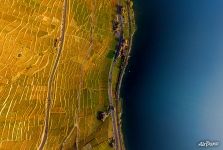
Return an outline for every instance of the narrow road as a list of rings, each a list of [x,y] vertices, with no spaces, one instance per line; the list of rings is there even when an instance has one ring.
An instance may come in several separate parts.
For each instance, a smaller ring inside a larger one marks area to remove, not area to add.
[[[118,131],[116,113],[115,114],[116,109],[115,109],[111,111],[112,122],[113,130],[113,137],[115,140],[115,148],[116,150],[120,150],[120,139]],[[109,104],[110,106],[114,106],[113,99],[112,83],[113,69],[114,71],[115,62],[115,58],[113,58],[112,63],[110,67],[109,75],[108,80],[108,88]]]
[[[118,58],[121,47],[121,43],[123,39],[123,18],[121,14],[118,14],[118,16],[120,23],[120,35],[118,44],[118,48],[116,49],[116,53],[112,61],[110,68],[108,79],[108,88],[109,104],[110,106],[114,106],[113,92],[112,85],[112,80],[114,68],[116,64],[117,58]],[[113,109],[111,113],[112,120],[113,132],[113,137],[115,140],[115,149],[118,150],[122,150],[121,132],[120,126],[118,124],[118,116],[116,112],[116,109]],[[121,4],[119,0],[118,5],[120,5]]]
[[[63,49],[65,36],[66,27],[67,13],[67,1],[69,0],[64,0],[63,5],[62,15],[61,28],[61,33],[60,38],[59,45],[57,53],[56,58],[52,67],[52,68],[49,79],[48,84],[48,90],[46,103],[45,114],[45,120],[44,127],[40,144],[38,149],[41,150],[43,149],[48,137],[49,129],[50,112],[51,108],[52,100],[51,93],[52,95],[52,88],[53,82],[55,78],[55,76],[58,66],[61,55]]]

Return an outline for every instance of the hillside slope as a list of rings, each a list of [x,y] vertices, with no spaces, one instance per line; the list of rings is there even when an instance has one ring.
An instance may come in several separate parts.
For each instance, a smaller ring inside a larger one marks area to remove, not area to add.
[[[43,149],[58,149],[62,148],[67,149],[109,149],[108,141],[112,136],[111,118],[106,119],[105,122],[101,122],[96,119],[97,112],[106,110],[108,103],[107,86],[108,74],[111,60],[108,56],[111,49],[114,49],[115,38],[112,32],[112,21],[115,11],[115,0],[67,0],[66,9],[66,23],[63,24],[64,0],[1,0],[0,11],[0,128],[0,149],[20,149],[24,150],[29,149],[37,149],[43,139],[46,120],[46,113],[49,93],[51,97],[51,104],[49,108],[49,117],[47,121],[49,126],[48,130],[46,143]],[[61,54],[53,78],[52,74],[60,47],[62,47]],[[65,27],[63,43],[61,38],[62,30],[63,25]],[[51,83],[48,82],[52,79]]]

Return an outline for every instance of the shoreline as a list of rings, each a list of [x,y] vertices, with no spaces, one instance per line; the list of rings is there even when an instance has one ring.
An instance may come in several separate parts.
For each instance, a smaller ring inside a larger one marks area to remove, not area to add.
[[[133,3],[132,1],[128,0],[126,2],[127,7],[128,21],[128,38],[129,44],[126,56],[125,55],[124,59],[121,59],[121,64],[119,68],[120,68],[119,75],[117,82],[115,91],[116,101],[116,107],[117,109],[120,103],[120,111],[116,111],[116,115],[118,119],[118,128],[120,136],[121,143],[120,143],[124,150],[125,148],[126,150],[126,146],[124,140],[124,135],[122,127],[122,121],[123,109],[123,105],[121,99],[121,90],[124,76],[126,73],[126,69],[128,65],[129,60],[132,49],[132,45],[135,32],[136,31],[135,16],[134,10],[130,5],[131,1]],[[133,29],[132,25],[134,25],[135,28]]]
[[[118,91],[117,97],[116,101],[117,100],[116,104],[118,105],[121,101],[120,111],[117,111],[117,118],[119,118],[118,127],[121,131],[120,133],[121,135],[122,144],[124,145],[123,147],[125,150],[125,142],[123,142],[124,140],[122,125],[122,121],[123,109],[123,105],[121,99],[121,94],[120,96],[122,84],[124,76],[126,73],[126,69],[128,65],[129,59],[131,53],[132,47],[132,42],[135,31],[131,34],[131,45],[130,43],[131,47],[129,48],[128,55],[126,57],[126,64],[122,70],[121,68],[121,74],[120,81],[117,83],[119,88]]]
[[[129,58],[131,53],[132,47],[132,45],[134,34],[136,30],[135,28],[133,32],[132,29],[132,22],[134,19],[134,25],[135,23],[135,18],[134,11],[131,15],[131,9],[129,5],[130,5],[130,0],[128,0],[127,8],[129,9],[127,10],[128,16],[128,20],[129,38],[128,36],[129,44],[129,48],[127,52],[127,56],[126,54],[124,61],[120,62],[125,64],[123,65],[125,66],[121,66],[120,69],[120,78],[118,79],[117,92],[117,97],[119,101],[120,96],[120,92],[122,84],[123,76],[124,78],[126,68],[128,65]],[[133,18],[130,17],[132,16]]]

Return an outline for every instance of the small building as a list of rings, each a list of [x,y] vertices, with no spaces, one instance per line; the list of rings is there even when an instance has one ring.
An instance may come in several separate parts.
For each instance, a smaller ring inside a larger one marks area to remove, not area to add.
[[[123,39],[121,45],[121,55],[124,56],[126,55],[129,47],[128,40],[124,39]]]
[[[97,119],[103,121],[103,123],[108,116],[109,116],[107,112],[99,111],[97,114]]]
[[[109,146],[113,148],[114,146],[115,148],[115,139],[113,137],[111,140],[110,138],[109,145]]]
[[[110,105],[108,107],[107,113],[108,111],[108,114],[111,114],[112,111],[114,111],[114,106]]]
[[[56,38],[54,40],[54,47],[57,47],[59,40],[60,39]]]
[[[112,22],[113,27],[113,31],[117,31],[115,30],[119,29],[119,22],[117,20],[113,20],[113,24]]]
[[[118,14],[122,14],[123,12],[123,6],[121,5],[117,5],[117,12]]]

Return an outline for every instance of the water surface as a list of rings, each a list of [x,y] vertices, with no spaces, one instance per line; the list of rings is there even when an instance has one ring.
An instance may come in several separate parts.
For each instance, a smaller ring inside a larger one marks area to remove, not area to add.
[[[223,0],[134,0],[135,6],[137,26],[137,31],[135,35],[132,54],[122,90],[122,94],[124,99],[124,115],[123,115],[126,146],[128,150],[193,150],[202,149],[197,146],[197,142],[204,140],[216,140],[222,142],[220,146],[212,149],[223,150],[223,136],[223,40]]]

